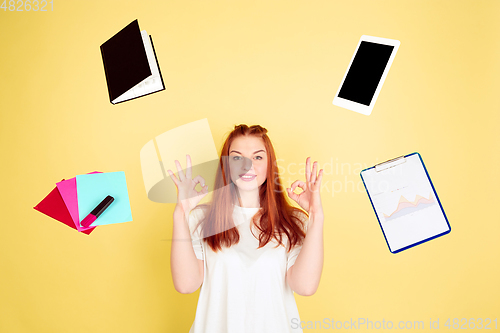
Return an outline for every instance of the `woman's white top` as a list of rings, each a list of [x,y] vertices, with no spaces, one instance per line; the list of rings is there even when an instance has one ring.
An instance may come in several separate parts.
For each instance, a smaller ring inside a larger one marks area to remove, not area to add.
[[[192,211],[189,218],[189,225],[194,251],[197,258],[204,261],[204,279],[200,291],[195,319],[189,333],[292,333],[302,332],[298,324],[300,320],[293,292],[286,281],[286,272],[294,264],[302,246],[295,246],[288,254],[286,247],[281,246],[275,247],[278,243],[273,239],[265,247],[258,249],[259,241],[250,231],[251,219],[260,208],[243,208],[234,204],[233,219],[240,235],[239,243],[228,248],[222,246],[222,251],[214,252],[201,238],[200,227],[194,230],[198,222],[204,215],[203,211],[199,208]],[[285,234],[282,241],[288,246],[288,239]],[[254,226],[254,233],[258,238],[259,230]]]

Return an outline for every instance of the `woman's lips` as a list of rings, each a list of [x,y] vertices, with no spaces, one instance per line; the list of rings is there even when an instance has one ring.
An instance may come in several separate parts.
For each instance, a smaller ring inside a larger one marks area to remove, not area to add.
[[[241,180],[249,182],[247,181],[251,181],[255,179],[256,177],[256,175],[239,175]]]

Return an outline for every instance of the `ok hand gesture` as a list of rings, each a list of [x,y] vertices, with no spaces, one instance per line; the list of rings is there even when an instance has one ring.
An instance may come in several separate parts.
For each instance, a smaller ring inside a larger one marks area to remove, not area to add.
[[[200,202],[202,198],[208,194],[208,187],[205,183],[204,178],[199,175],[192,179],[191,169],[192,165],[190,156],[186,154],[187,164],[186,172],[185,175],[180,164],[176,159],[175,162],[178,172],[179,179],[175,176],[171,170],[168,170],[169,175],[175,184],[178,191],[177,206],[182,209],[184,213],[188,213]],[[202,186],[202,190],[198,192],[195,188],[198,183]]]
[[[322,206],[320,193],[322,176],[323,176],[323,168],[317,174],[317,162],[314,162],[311,173],[310,160],[310,156],[306,160],[306,184],[302,181],[298,180],[291,184],[291,188],[287,188],[288,196],[307,212],[311,214],[313,211],[316,216],[323,215],[323,211]],[[294,193],[295,187],[300,187],[303,191],[299,194]]]

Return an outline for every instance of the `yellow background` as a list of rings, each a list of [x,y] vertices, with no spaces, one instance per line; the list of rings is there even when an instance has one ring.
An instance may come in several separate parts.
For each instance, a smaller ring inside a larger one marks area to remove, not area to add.
[[[296,298],[302,321],[366,319],[373,321],[423,321],[427,331],[430,319],[439,320],[442,331],[447,318],[500,318],[499,218],[498,209],[499,175],[500,1],[250,1],[246,0],[120,1],[54,1],[53,12],[13,12],[0,10],[0,137],[2,157],[1,196],[2,227],[0,246],[0,332],[188,332],[194,317],[199,292],[184,296],[174,290],[169,267],[173,204],[156,204],[147,199],[140,168],[139,151],[144,144],[161,133],[191,121],[208,118],[217,149],[236,123],[259,124],[267,128],[280,160],[285,183],[302,178],[299,165],[309,156],[325,167],[323,201],[325,212],[325,261],[321,284],[315,296]],[[452,227],[452,233],[397,254],[390,254],[365,190],[360,185],[359,169],[414,151],[421,153]],[[32,209],[52,190],[58,180],[93,171],[125,171],[134,222],[99,227],[88,237]],[[118,105],[109,102],[99,46],[135,18],[152,37],[167,90]],[[362,34],[401,40],[401,45],[370,117],[332,105],[332,100]]]

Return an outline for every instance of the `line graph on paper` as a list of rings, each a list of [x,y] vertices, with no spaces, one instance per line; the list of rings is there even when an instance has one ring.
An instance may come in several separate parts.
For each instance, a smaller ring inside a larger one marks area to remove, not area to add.
[[[427,208],[436,204],[436,203],[431,191],[427,197],[422,196],[417,194],[413,201],[409,201],[404,195],[401,195],[396,209],[389,213],[388,214],[384,213],[383,214],[385,221],[393,220],[408,214],[416,213],[420,210]]]

